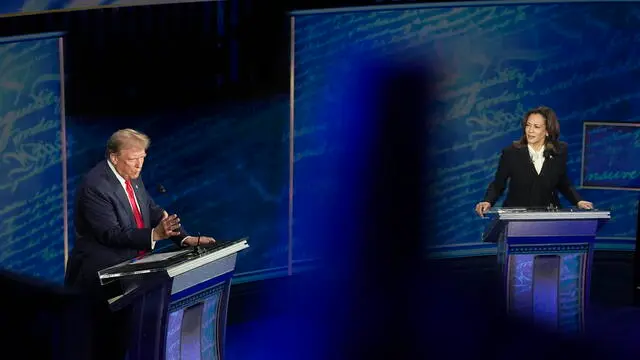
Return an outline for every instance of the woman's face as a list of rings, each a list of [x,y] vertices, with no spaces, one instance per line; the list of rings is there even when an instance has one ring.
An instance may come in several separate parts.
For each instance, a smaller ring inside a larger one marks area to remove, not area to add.
[[[544,117],[539,114],[531,114],[528,118],[525,125],[525,134],[527,139],[527,143],[533,146],[543,145],[546,137],[548,134],[546,127],[546,123]]]

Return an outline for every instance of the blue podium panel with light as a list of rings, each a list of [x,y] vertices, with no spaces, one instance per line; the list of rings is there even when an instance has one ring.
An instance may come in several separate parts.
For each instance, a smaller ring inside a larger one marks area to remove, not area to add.
[[[610,218],[610,212],[597,210],[583,211],[572,209],[558,210],[515,209],[506,208],[492,211],[489,215],[492,219],[484,235],[484,241],[496,242],[498,247],[498,260],[504,282],[505,304],[509,314],[534,325],[553,331],[565,333],[579,333],[584,330],[585,313],[588,302],[592,257],[596,233],[602,224]]]
[[[103,285],[119,280],[122,294],[109,300],[113,311],[118,311],[126,307],[131,308],[131,338],[129,343],[128,360],[146,359],[153,360],[223,360],[227,310],[231,281],[235,269],[237,253],[248,247],[246,239],[216,245],[209,248],[190,248],[177,251],[156,253],[132,260],[100,271],[99,275]]]

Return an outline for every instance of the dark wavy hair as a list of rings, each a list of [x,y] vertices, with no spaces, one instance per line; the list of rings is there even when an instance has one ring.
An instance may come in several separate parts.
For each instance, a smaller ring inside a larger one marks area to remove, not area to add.
[[[520,148],[527,145],[526,128],[526,124],[529,117],[534,114],[540,114],[545,120],[545,125],[548,135],[545,139],[545,153],[557,153],[560,149],[559,137],[560,135],[560,125],[556,114],[554,110],[545,106],[539,106],[528,111],[524,116],[522,122],[522,135],[519,140],[515,141],[513,145],[518,148]]]

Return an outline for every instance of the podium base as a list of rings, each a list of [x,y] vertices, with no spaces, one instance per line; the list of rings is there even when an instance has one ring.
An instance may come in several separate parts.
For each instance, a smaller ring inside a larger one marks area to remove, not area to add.
[[[231,283],[231,273],[223,278],[219,278],[207,284],[201,284],[201,290],[192,291],[188,294],[182,294],[178,297],[173,299],[169,307],[169,314],[167,326],[166,351],[166,359],[192,359],[221,360],[223,356],[228,302]]]
[[[584,331],[585,321],[585,310],[587,303],[591,260],[593,249],[592,242],[586,238],[581,240],[573,238],[569,243],[556,242],[532,244],[505,244],[501,245],[502,253],[497,255],[503,273],[507,312],[518,319],[549,331],[563,333],[580,333]]]

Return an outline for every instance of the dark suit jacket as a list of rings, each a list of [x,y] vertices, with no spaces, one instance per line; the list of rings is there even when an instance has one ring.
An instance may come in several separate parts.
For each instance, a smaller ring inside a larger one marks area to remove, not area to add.
[[[74,216],[76,238],[74,248],[68,261],[65,282],[69,285],[84,287],[94,287],[98,279],[97,271],[135,257],[139,250],[151,250],[151,231],[162,219],[163,211],[148,194],[141,179],[131,180],[145,226],[142,230],[137,228],[126,192],[105,160],[99,163],[87,173],[76,192]],[[177,236],[171,239],[178,245],[187,234],[183,232],[182,236]]]
[[[575,205],[582,199],[572,186],[567,174],[567,143],[560,142],[557,146],[557,152],[545,152],[545,160],[540,174],[537,173],[531,160],[527,146],[517,147],[513,145],[503,149],[494,181],[489,185],[485,194],[484,201],[489,202],[493,206],[502,194],[509,179],[507,196],[503,204],[504,207],[547,207],[552,205],[560,208],[560,202],[556,190],[560,191],[568,201]]]

